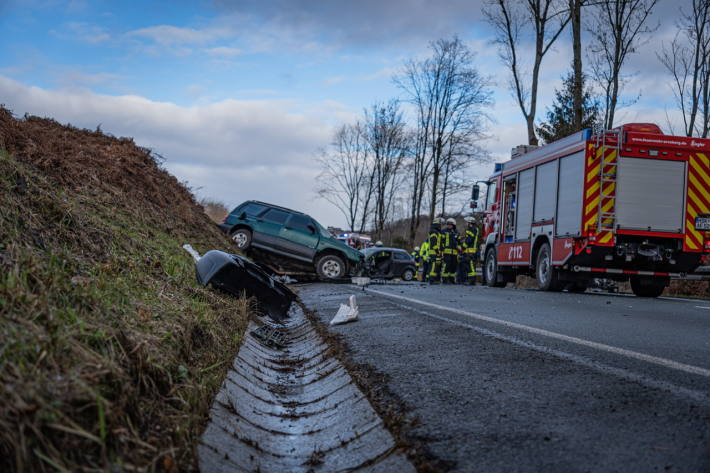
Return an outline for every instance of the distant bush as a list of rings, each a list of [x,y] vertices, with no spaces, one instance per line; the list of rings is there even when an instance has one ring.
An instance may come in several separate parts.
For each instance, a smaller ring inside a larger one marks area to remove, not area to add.
[[[207,198],[202,198],[199,203],[203,206],[205,212],[211,220],[217,223],[221,223],[229,211],[226,205],[222,202],[214,200]]]

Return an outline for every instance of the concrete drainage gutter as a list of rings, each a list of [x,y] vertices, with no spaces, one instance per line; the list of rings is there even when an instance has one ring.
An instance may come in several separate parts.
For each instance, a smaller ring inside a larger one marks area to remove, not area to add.
[[[395,442],[367,400],[338,360],[328,355],[328,346],[322,341],[297,305],[293,304],[285,324],[276,326],[283,331],[286,348],[281,350],[268,348],[251,336],[246,338],[212,407],[211,420],[202,438],[198,450],[200,470],[204,473],[221,472],[329,472],[352,471],[385,472],[415,472],[414,468],[403,455],[395,450]],[[252,321],[248,331],[258,328]]]

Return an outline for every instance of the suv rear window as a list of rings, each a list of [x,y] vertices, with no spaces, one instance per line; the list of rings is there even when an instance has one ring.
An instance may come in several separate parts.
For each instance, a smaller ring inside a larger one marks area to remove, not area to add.
[[[249,203],[241,208],[237,213],[239,214],[244,213],[249,216],[257,216],[261,214],[266,208],[265,206],[254,203]]]
[[[288,213],[280,210],[274,209],[269,209],[262,218],[267,221],[278,224],[284,224],[286,221],[289,215]]]

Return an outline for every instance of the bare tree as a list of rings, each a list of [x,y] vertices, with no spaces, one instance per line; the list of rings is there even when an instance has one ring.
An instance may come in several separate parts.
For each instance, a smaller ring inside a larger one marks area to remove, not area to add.
[[[500,56],[505,65],[510,69],[512,76],[510,87],[526,121],[529,145],[538,145],[534,124],[536,116],[539,75],[543,59],[562,32],[570,20],[569,7],[563,0],[490,0],[482,12],[495,31],[494,43],[500,46]],[[523,36],[531,33],[534,45],[534,59],[528,83],[520,58],[521,48],[524,47]],[[529,33],[526,27],[532,27]]]
[[[454,138],[460,134],[467,136],[469,140],[481,140],[488,117],[483,109],[492,103],[487,79],[481,76],[474,64],[474,55],[458,37],[450,39],[441,39],[430,44],[432,54],[429,58],[418,61],[412,60],[406,63],[402,74],[394,78],[395,82],[405,93],[415,109],[417,117],[412,157],[412,182],[410,234],[410,242],[414,239],[415,231],[419,224],[422,205],[425,200],[425,193],[429,193],[429,217],[434,217],[447,168],[451,170],[450,159],[459,151]]]
[[[404,158],[409,146],[408,137],[399,104],[396,100],[392,100],[385,104],[374,104],[369,111],[365,111],[365,134],[369,149],[369,155],[372,185],[371,192],[374,199],[374,229],[377,236],[381,235],[390,214],[396,192],[401,182],[401,174]]]
[[[323,198],[337,207],[345,218],[349,229],[354,230],[357,224],[362,221],[361,217],[366,213],[369,200],[366,193],[371,171],[369,167],[367,156],[367,143],[365,138],[363,126],[358,122],[352,125],[346,124],[336,130],[333,142],[328,149],[322,151],[318,159],[322,170],[318,177],[317,195]]]
[[[607,0],[597,2],[593,7],[592,20],[587,24],[587,28],[592,38],[590,49],[590,61],[592,68],[592,77],[597,83],[603,92],[604,98],[604,129],[613,128],[615,112],[619,104],[619,97],[625,83],[624,78],[621,73],[624,64],[629,55],[645,42],[644,36],[658,28],[645,25],[658,0]]]
[[[707,139],[710,132],[710,5],[707,0],[692,0],[690,13],[681,13],[678,33],[669,45],[664,46],[658,57],[673,78],[672,87],[677,104],[682,114],[685,136],[699,136]]]
[[[469,171],[471,161],[480,163],[488,161],[490,157],[489,153],[479,145],[480,136],[473,130],[460,130],[451,137],[446,152],[447,154],[442,175],[442,182],[440,198],[442,214],[448,215],[448,205],[454,196],[465,190],[470,192],[471,186]]]
[[[573,118],[572,129],[578,131],[582,129],[584,96],[583,83],[584,79],[583,74],[582,56],[581,35],[582,24],[581,23],[581,13],[582,7],[585,2],[584,0],[569,0],[569,8],[573,42],[573,86],[572,90],[573,100],[573,107],[574,113]]]

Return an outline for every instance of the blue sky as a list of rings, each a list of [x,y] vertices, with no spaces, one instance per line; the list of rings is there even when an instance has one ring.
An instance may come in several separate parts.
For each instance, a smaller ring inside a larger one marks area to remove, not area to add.
[[[317,149],[327,145],[335,125],[356,119],[365,106],[400,95],[390,79],[406,59],[426,56],[428,42],[457,33],[476,52],[481,73],[492,76],[495,102],[487,147],[499,161],[504,159],[512,146],[526,141],[524,122],[507,88],[508,73],[500,63],[487,25],[481,21],[481,1],[470,0],[423,1],[419,0],[360,1],[276,0],[115,1],[101,0],[5,0],[0,3],[0,26],[4,35],[0,45],[0,101],[19,115],[30,112],[91,129],[100,124],[104,131],[130,137],[166,157],[166,167],[201,195],[233,205],[252,197],[308,211],[324,224],[341,225],[342,219],[334,207],[314,197]],[[661,0],[653,21],[661,26],[629,63],[626,72],[635,73],[628,90],[641,99],[619,113],[619,121],[655,121],[663,126],[676,119],[671,94],[654,52],[674,35],[679,3]],[[567,34],[545,60],[538,118],[542,116],[571,59]],[[490,165],[474,167],[474,177],[485,178]]]

